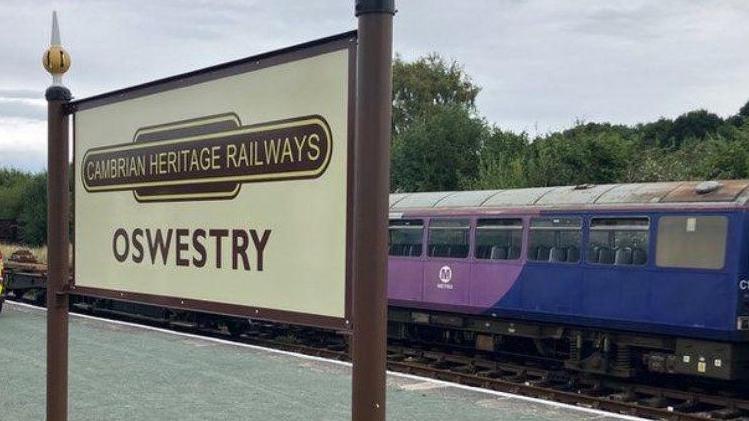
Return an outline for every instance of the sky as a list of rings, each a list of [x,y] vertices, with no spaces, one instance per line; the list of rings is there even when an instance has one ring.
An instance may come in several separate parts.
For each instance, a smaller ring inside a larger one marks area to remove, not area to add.
[[[570,127],[578,120],[635,124],[703,108],[725,117],[734,114],[749,97],[749,0],[698,1],[694,0],[464,0],[396,0],[398,11],[394,23],[394,50],[408,61],[433,52],[459,62],[482,90],[477,99],[478,112],[493,124],[504,129],[536,135]],[[72,66],[64,81],[77,99],[249,56],[354,29],[353,0],[306,1],[302,0],[251,1],[245,0],[127,0],[30,1],[1,0],[0,9],[0,164],[37,172],[46,166],[46,111],[43,93],[51,79],[41,66],[41,56],[49,42],[51,11],[58,10],[63,44],[72,56]]]

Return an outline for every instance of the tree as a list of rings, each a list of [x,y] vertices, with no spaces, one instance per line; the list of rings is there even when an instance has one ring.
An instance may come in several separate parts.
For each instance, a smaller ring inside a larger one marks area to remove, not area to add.
[[[511,132],[494,128],[491,135],[482,146],[479,156],[478,171],[476,179],[470,185],[471,189],[498,189],[524,187],[528,185],[528,153],[530,145],[526,132],[518,135]]]
[[[20,227],[20,236],[24,243],[31,246],[39,246],[45,244],[47,239],[47,173],[42,173],[32,177],[24,193],[24,202],[18,219]]]
[[[743,117],[745,118],[749,118],[749,101],[746,102],[740,109],[738,114]]]
[[[553,186],[592,183],[596,184],[617,182],[623,178],[634,151],[633,143],[625,136],[626,128],[604,124],[581,124],[563,132],[558,132],[535,140],[532,145],[529,161],[528,184],[534,186]]]
[[[666,147],[672,143],[670,136],[672,135],[673,121],[662,117],[656,121],[649,123],[636,126],[636,130],[641,144],[646,147],[652,147],[656,146],[661,147]]]
[[[12,169],[0,169],[0,219],[16,219],[20,211],[24,201],[23,195],[30,177],[28,173]]]
[[[721,137],[714,137],[702,142],[695,147],[698,159],[694,166],[697,178],[704,179],[730,179],[745,178],[749,173],[747,170],[747,165],[749,158],[749,136],[742,139],[735,139],[731,140]]]
[[[680,147],[682,142],[686,139],[690,138],[703,139],[709,134],[714,132],[724,124],[723,120],[718,116],[705,110],[696,110],[683,114],[675,119],[670,133],[670,137],[672,142],[669,146]]]
[[[746,118],[739,114],[738,114],[731,116],[726,119],[726,122],[735,127],[741,127],[744,123]]]
[[[471,80],[460,65],[455,61],[449,62],[437,54],[433,53],[412,62],[406,62],[396,55],[393,65],[393,131],[396,135],[401,133],[418,119],[428,114],[436,107],[451,105],[458,105],[471,111],[475,111],[475,100],[480,90]]]
[[[415,122],[395,137],[392,154],[392,190],[412,192],[421,191],[456,190],[470,184],[477,174],[480,147],[488,136],[488,129],[484,121],[471,115],[465,108],[457,105],[441,105],[433,107],[431,112]]]

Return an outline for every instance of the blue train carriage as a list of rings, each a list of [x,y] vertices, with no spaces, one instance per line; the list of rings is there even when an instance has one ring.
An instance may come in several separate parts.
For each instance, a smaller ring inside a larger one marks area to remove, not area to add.
[[[437,328],[443,340],[491,352],[533,351],[541,357],[559,359],[569,369],[628,377],[648,372],[692,375],[729,380],[749,378],[749,278],[746,216],[749,180],[592,185],[487,191],[391,194],[389,289],[391,337],[427,336],[434,341]]]

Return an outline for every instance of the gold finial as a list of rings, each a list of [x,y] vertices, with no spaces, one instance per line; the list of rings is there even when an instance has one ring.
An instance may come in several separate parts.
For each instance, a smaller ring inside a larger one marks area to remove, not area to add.
[[[45,68],[53,77],[53,85],[62,85],[62,75],[70,68],[71,62],[69,54],[64,50],[61,44],[56,12],[53,11],[52,20],[52,30],[50,46],[45,52],[43,56],[43,64]]]

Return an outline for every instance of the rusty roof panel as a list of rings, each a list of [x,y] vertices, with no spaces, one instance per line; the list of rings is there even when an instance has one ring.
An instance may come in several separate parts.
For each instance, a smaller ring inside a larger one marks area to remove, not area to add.
[[[444,198],[437,203],[436,203],[435,207],[439,208],[454,207],[478,207],[488,199],[501,191],[502,190],[480,190],[478,191],[464,191],[455,193]]]
[[[501,191],[487,199],[481,206],[485,207],[526,206],[529,206],[535,204],[537,200],[553,189],[556,189],[553,187],[542,187],[538,188],[530,188],[507,190]]]
[[[708,182],[692,181],[683,183],[664,198],[661,202],[730,202],[735,200],[749,185],[749,181],[745,180],[727,180],[716,182],[719,186],[717,189],[701,194],[697,190],[698,186],[709,184]]]
[[[421,208],[427,208],[434,207],[436,203],[450,195],[458,193],[456,192],[426,192],[424,193],[415,193],[409,194],[395,204],[396,205],[391,208],[396,209]]]
[[[392,207],[404,198],[410,194],[408,193],[393,193],[389,195],[389,207],[393,208]]]
[[[493,208],[527,206],[585,206],[627,204],[680,203],[690,203],[731,202],[742,205],[749,201],[749,180],[729,180],[727,181],[642,183],[528,188],[508,190],[449,192],[409,193],[392,194],[390,198],[391,209],[439,208],[470,207]]]
[[[646,183],[626,184],[618,185],[600,196],[596,202],[598,204],[640,203],[646,204],[659,202],[676,188],[682,184],[681,182],[666,182],[664,183]]]
[[[601,195],[607,192],[617,185],[594,185],[574,186],[558,187],[541,197],[535,204],[539,205],[582,205],[594,203]]]

